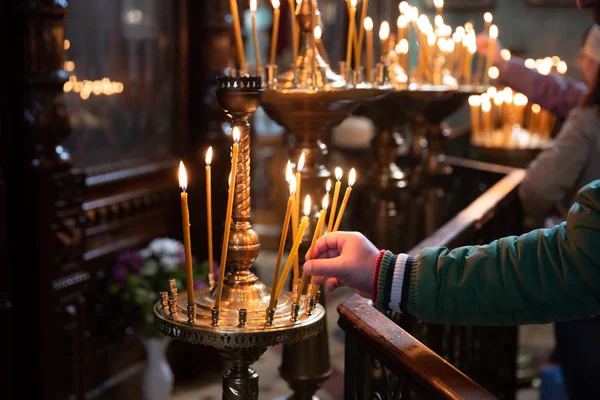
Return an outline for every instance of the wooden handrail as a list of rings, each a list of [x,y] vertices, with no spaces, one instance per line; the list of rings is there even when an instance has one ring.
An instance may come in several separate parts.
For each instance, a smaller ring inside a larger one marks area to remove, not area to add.
[[[356,336],[366,347],[371,354],[381,361],[384,365],[401,379],[406,377],[413,381],[418,383],[421,390],[427,392],[427,398],[462,399],[494,399],[495,397],[401,328],[383,314],[376,310],[369,301],[358,295],[353,295],[337,307],[340,317],[339,324],[348,334]]]

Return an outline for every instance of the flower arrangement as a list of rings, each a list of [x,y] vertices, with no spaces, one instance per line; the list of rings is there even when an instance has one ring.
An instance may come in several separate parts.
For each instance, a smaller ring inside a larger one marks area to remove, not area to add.
[[[168,290],[168,279],[175,279],[179,290],[185,290],[185,282],[186,276],[184,247],[182,243],[170,238],[158,238],[151,241],[147,247],[139,250],[122,253],[117,259],[113,272],[113,282],[110,288],[110,293],[117,296],[123,304],[139,313],[142,324],[140,333],[145,337],[156,337],[161,335],[154,327],[153,322],[154,318],[153,311],[154,304],[158,301],[158,292]],[[193,263],[194,279],[194,288],[199,289],[207,286],[208,266],[207,260],[199,264],[195,259]],[[217,274],[218,265],[214,267]]]

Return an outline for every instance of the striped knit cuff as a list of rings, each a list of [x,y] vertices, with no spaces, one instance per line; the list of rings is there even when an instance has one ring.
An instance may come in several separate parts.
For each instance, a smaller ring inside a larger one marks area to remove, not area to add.
[[[377,289],[378,277],[381,261],[383,256],[386,251],[387,250],[381,250],[378,255],[377,259],[376,260],[373,278],[372,289],[372,300],[374,304],[376,303]]]
[[[374,295],[374,303],[377,308],[383,311],[387,311],[392,310],[398,312],[406,312],[406,307],[410,284],[410,280],[413,263],[413,257],[404,254],[394,255],[390,252],[386,251],[381,258],[377,276],[377,289]]]

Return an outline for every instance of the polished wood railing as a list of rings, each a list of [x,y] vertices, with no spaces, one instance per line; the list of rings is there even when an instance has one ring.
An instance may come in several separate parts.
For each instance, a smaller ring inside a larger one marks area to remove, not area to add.
[[[438,398],[451,399],[486,399],[490,398],[513,399],[516,392],[517,327],[473,327],[429,324],[409,316],[392,313],[385,315],[377,311],[367,299],[354,295],[338,306],[339,324],[346,334],[345,399],[352,399]],[[417,255],[423,248],[442,246],[453,248],[463,245],[485,243],[505,235],[521,233],[521,217],[517,189],[524,176],[524,170],[456,158],[448,158],[460,182],[470,181],[471,192],[477,188],[484,193],[467,193],[459,188],[457,196],[474,196],[475,200],[407,253]]]

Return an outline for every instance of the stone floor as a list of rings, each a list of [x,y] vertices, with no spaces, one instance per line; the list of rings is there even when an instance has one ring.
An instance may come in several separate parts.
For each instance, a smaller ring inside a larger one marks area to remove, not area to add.
[[[333,373],[317,394],[322,400],[334,400],[343,399],[344,343],[344,333],[337,325],[337,313],[336,308],[339,303],[353,293],[347,289],[341,289],[332,293],[328,293],[326,298],[330,361]],[[281,347],[275,347],[269,349],[254,366],[260,376],[259,383],[260,399],[284,399],[291,394],[286,382],[279,376],[279,367],[281,360]],[[522,326],[519,333],[521,350],[527,355],[527,362],[537,365],[545,363],[553,346],[553,338],[551,325]],[[221,380],[219,376],[206,377],[203,382],[197,382],[193,385],[188,384],[176,387],[172,400],[216,400],[221,398]],[[256,263],[259,275],[265,284],[270,285],[271,281],[272,271],[266,266],[275,264],[272,259],[275,255],[266,251],[262,251]],[[533,388],[520,389],[517,400],[534,400],[539,398],[537,389]]]

